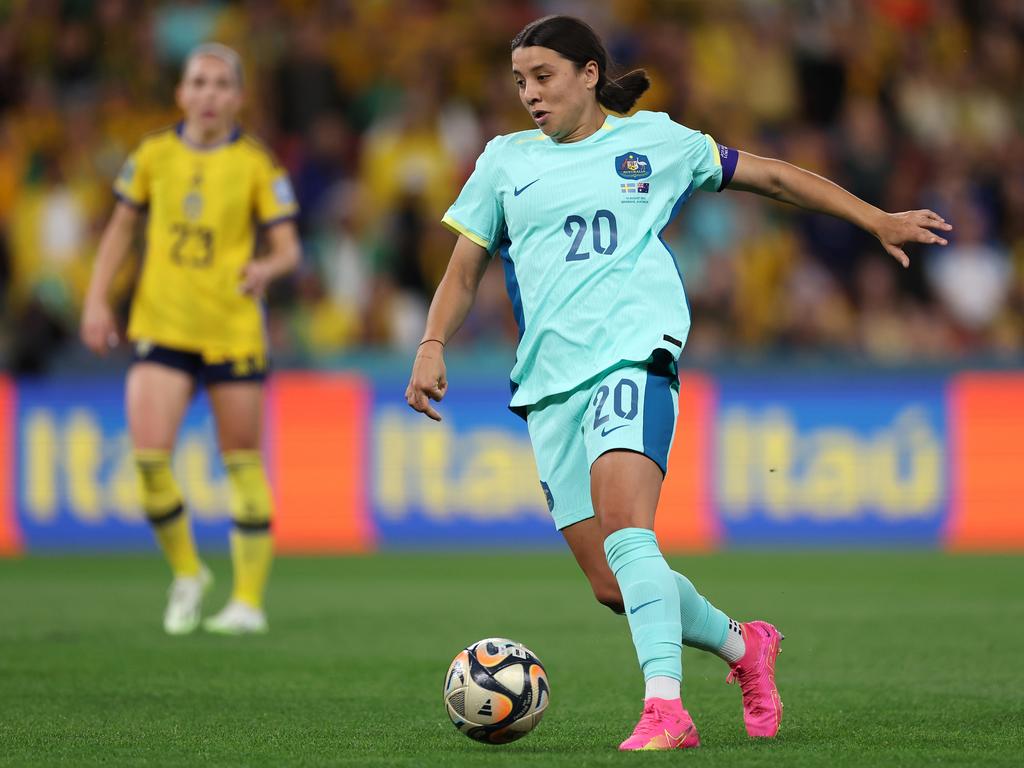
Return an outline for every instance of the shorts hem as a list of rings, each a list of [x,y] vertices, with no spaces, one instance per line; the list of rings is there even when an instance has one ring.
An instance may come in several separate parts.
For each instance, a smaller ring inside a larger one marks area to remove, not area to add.
[[[569,513],[561,514],[553,517],[556,529],[560,531],[572,525],[594,517],[595,514],[592,508],[585,508]]]
[[[144,350],[137,345],[133,349],[131,365],[146,363],[158,365],[187,374],[199,385],[206,387],[230,383],[244,383],[248,382],[265,383],[269,372],[269,363],[261,367],[250,365],[236,372],[234,360],[226,360],[213,363],[204,361],[202,353],[160,344],[148,344]]]
[[[602,456],[609,452],[616,451],[630,452],[644,456],[653,462],[660,469],[663,476],[667,475],[667,462],[662,462],[658,457],[651,455],[654,452],[634,446],[619,446],[614,445],[603,448],[601,452],[595,456],[593,460],[589,462],[589,468],[592,468],[593,464]]]

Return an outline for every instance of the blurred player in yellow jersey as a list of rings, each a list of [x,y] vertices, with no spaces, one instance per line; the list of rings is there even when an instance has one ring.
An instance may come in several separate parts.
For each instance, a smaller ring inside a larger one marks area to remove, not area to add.
[[[181,421],[197,386],[207,388],[233,499],[231,545],[235,585],[229,604],[203,625],[208,631],[237,634],[267,631],[263,597],[272,557],[270,529],[272,501],[259,450],[267,356],[261,300],[269,283],[297,267],[301,251],[293,219],[298,211],[287,176],[263,146],[240,131],[235,120],[242,103],[242,74],[238,54],[221,44],[197,47],[187,59],[176,99],[185,116],[179,124],[146,137],[125,164],[114,186],[118,202],[102,237],[82,317],[81,336],[86,345],[101,356],[119,340],[108,297],[111,281],[128,252],[137,220],[147,213],[145,259],[132,307],[127,335],[135,350],[126,385],[126,412],[141,485],[144,510],[174,575],[163,623],[169,634],[191,633],[199,625],[202,599],[212,577],[197,555],[185,504],[171,471],[171,455]],[[270,252],[254,260],[255,241],[261,228]]]

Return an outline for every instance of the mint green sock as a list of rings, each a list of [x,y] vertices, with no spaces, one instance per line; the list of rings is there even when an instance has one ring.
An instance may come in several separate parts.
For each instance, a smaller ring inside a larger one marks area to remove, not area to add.
[[[653,531],[640,528],[626,528],[614,532],[605,539],[604,547],[608,563],[620,587],[633,640],[645,681],[659,675],[678,680],[682,680],[680,602],[676,581],[659,548]]]
[[[729,618],[699,593],[689,579],[677,572],[673,572],[679,597],[682,637],[682,641],[685,645],[718,654],[725,643],[729,626]]]

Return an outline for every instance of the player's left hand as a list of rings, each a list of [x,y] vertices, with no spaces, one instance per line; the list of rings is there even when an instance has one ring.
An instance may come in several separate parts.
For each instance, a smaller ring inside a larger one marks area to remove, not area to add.
[[[265,260],[254,260],[246,264],[242,271],[240,289],[245,294],[259,299],[265,296],[268,286],[276,277],[273,267]]]
[[[946,245],[948,241],[931,230],[952,231],[952,226],[932,210],[917,210],[897,213],[883,213],[874,229],[874,233],[888,253],[901,263],[904,268],[909,266],[909,258],[901,246],[906,243],[912,242],[929,244]]]

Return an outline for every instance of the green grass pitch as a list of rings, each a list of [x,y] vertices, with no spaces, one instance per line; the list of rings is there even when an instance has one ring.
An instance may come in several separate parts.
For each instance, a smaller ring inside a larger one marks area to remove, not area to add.
[[[782,730],[775,742],[751,742],[743,731],[738,688],[724,685],[724,663],[688,648],[684,655],[684,699],[700,730],[704,747],[687,753],[619,754],[614,747],[629,733],[641,708],[642,686],[625,622],[594,602],[568,554],[386,555],[363,558],[281,559],[276,565],[269,601],[271,634],[259,638],[165,637],[159,627],[167,575],[156,557],[37,557],[0,563],[0,766],[70,765],[363,766],[483,766],[730,765],[826,766],[1020,765],[1024,748],[1024,559],[912,553],[803,553],[735,554],[670,558],[706,595],[737,618],[770,618],[787,636],[778,665],[779,687],[786,707]],[[544,661],[552,684],[552,704],[537,732],[510,746],[477,745],[455,731],[446,718],[440,695],[446,665],[462,646],[487,635],[506,635],[528,644]],[[216,610],[226,597],[229,567],[225,559],[211,561],[219,580],[206,606]]]

